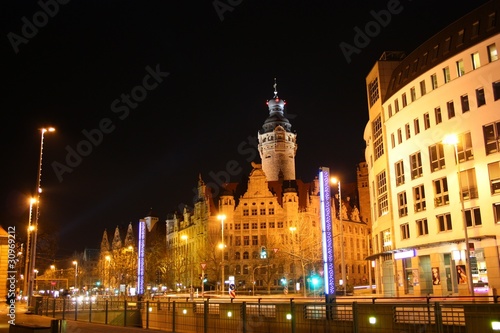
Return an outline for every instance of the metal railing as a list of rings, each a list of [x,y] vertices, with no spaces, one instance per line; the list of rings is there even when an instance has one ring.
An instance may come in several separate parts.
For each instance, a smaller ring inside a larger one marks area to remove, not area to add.
[[[275,298],[257,299],[253,298],[233,300],[227,299],[197,299],[193,301],[180,298],[169,298],[155,301],[149,300],[144,301],[124,300],[117,301],[101,300],[78,303],[68,299],[54,299],[46,298],[39,300],[38,313],[52,318],[82,321],[111,325],[134,327],[172,332],[241,332],[245,333],[262,332],[284,332],[299,333],[322,332],[327,333],[342,332],[346,333],[383,332],[403,333],[416,332],[456,333],[469,332],[493,332],[493,323],[500,325],[500,305],[497,298],[472,299],[454,298],[426,298],[393,299],[389,298],[346,298],[330,303],[316,299],[286,299],[280,300]]]

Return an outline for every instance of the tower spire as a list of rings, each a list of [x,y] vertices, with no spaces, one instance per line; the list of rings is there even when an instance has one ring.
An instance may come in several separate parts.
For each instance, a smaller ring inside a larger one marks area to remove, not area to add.
[[[277,85],[277,81],[275,77],[274,80],[274,86],[273,84],[274,92],[274,98],[278,98]]]

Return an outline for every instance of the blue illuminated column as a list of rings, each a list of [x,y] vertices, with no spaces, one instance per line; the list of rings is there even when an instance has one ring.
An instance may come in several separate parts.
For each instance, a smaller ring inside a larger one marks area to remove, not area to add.
[[[144,259],[146,236],[146,219],[139,219],[139,228],[138,251],[138,295],[144,295]]]
[[[322,242],[324,266],[324,285],[326,301],[329,302],[335,300],[335,283],[334,260],[334,251],[332,226],[331,205],[329,168],[321,167],[320,169],[319,176],[321,213],[322,235]]]

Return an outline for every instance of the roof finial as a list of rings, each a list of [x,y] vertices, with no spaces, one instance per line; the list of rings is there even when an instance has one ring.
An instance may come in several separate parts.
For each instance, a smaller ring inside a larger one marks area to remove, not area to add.
[[[274,86],[273,84],[274,90],[274,98],[277,98],[278,97],[277,93],[278,95],[277,90],[277,85],[276,78],[274,78]]]

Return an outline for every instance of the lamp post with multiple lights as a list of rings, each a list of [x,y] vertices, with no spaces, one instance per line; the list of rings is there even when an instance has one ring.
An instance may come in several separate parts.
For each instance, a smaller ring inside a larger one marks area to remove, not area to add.
[[[443,144],[454,145],[454,150],[457,167],[458,186],[458,190],[461,208],[461,212],[464,231],[464,236],[466,257],[465,259],[467,280],[469,295],[474,297],[474,292],[472,276],[471,268],[470,263],[470,251],[469,244],[468,229],[467,222],[465,216],[464,202],[462,192],[460,161],[458,153],[458,146],[459,140],[457,136],[458,135],[450,134],[443,139]]]
[[[56,130],[52,127],[48,128],[42,128],[41,131],[40,149],[38,171],[37,177],[36,192],[36,205],[34,226],[33,235],[33,240],[31,248],[30,261],[30,268],[29,281],[28,292],[29,290],[28,299],[28,307],[33,305],[31,300],[33,293],[33,286],[35,272],[34,272],[36,256],[37,235],[38,229],[38,223],[40,212],[40,198],[42,190],[41,187],[42,165],[43,156],[44,136],[46,132],[53,132]]]
[[[227,216],[223,214],[219,214],[217,218],[222,221],[221,222],[221,237],[222,237],[220,246],[222,255],[221,262],[221,295],[223,295],[224,291],[224,280],[225,282],[224,275],[224,247],[225,249],[224,240],[224,222]]]
[[[335,178],[331,178],[331,182],[334,184],[338,184],[339,213],[340,233],[339,235],[341,239],[340,253],[341,255],[341,269],[342,281],[341,285],[342,285],[344,289],[344,296],[348,295],[347,294],[347,287],[345,271],[346,271],[344,252],[344,243],[343,230],[342,209],[341,186],[341,182]]]

